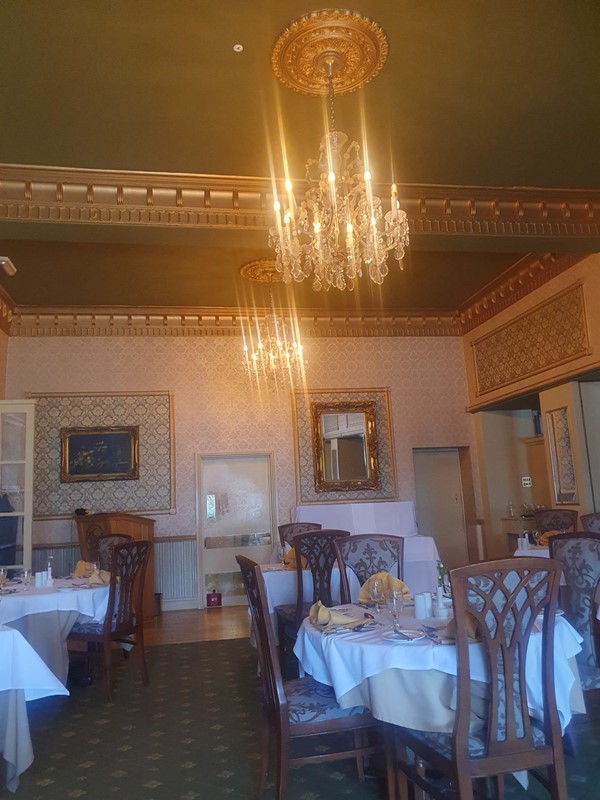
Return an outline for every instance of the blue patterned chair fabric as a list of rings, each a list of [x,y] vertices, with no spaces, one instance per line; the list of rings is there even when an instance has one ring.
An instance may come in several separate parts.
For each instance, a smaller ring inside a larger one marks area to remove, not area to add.
[[[547,531],[574,532],[577,530],[578,511],[567,509],[546,509],[534,512],[536,528],[542,533]]]
[[[596,533],[600,533],[600,513],[596,512],[580,516],[580,520],[583,531],[588,532]]]
[[[354,572],[361,586],[375,573],[382,572],[395,573],[399,579],[403,579],[403,560],[404,538],[386,534],[356,534],[335,543],[338,561]],[[341,602],[351,602],[350,591],[346,571],[342,569],[341,582]]]
[[[600,649],[594,633],[595,619],[595,604],[594,600],[600,580],[600,534],[594,533],[574,534],[556,535],[550,538],[550,554],[562,564],[567,591],[563,592],[565,599],[563,604],[566,617],[583,639],[581,652],[577,656],[582,688],[586,690],[600,688]]]
[[[400,759],[400,769],[407,777],[433,798],[443,798],[450,784],[455,784],[453,796],[468,800],[473,797],[472,778],[498,775],[553,763],[557,770],[547,772],[555,784],[553,797],[566,800],[561,732],[554,692],[554,623],[560,576],[560,564],[556,561],[529,557],[484,562],[454,570],[450,572],[456,621],[472,616],[475,623],[490,676],[488,718],[473,726],[469,660],[469,625],[457,623],[458,681],[457,718],[453,733],[431,733],[402,728],[397,729],[398,741],[416,755],[415,761]],[[542,661],[544,694],[544,722],[541,726],[531,720],[527,706],[525,668],[528,643],[536,620],[543,613]],[[432,782],[419,766],[424,761],[442,774],[440,781]]]

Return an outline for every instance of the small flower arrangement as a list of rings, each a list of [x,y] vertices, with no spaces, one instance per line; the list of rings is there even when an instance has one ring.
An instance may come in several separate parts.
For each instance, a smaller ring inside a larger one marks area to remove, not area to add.
[[[445,587],[447,582],[448,570],[440,560],[437,561],[438,582],[438,586]]]

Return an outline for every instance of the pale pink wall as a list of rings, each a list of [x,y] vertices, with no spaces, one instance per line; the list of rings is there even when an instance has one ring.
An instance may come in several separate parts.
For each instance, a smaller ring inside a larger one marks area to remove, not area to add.
[[[11,338],[8,347],[7,398],[21,398],[28,392],[91,392],[169,390],[175,394],[176,515],[157,515],[157,535],[195,535],[195,453],[273,451],[275,458],[279,521],[289,521],[290,509],[296,502],[293,431],[290,395],[261,398],[250,389],[241,371],[241,340],[237,338],[84,338]],[[414,499],[412,447],[471,446],[473,440],[472,419],[466,412],[467,391],[462,344],[460,338],[412,338],[340,339],[309,339],[304,342],[309,367],[307,375],[309,388],[345,388],[390,387],[400,499]],[[72,526],[66,521],[35,523],[35,541],[64,541],[74,537]]]

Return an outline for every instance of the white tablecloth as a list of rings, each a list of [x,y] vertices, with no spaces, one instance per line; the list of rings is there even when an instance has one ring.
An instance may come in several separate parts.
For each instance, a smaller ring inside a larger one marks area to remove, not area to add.
[[[17,789],[20,775],[30,766],[33,760],[33,752],[29,729],[26,706],[26,701],[34,700],[52,695],[69,695],[68,691],[44,663],[20,633],[14,629],[0,626],[0,751],[7,764],[6,775],[8,788],[13,792]],[[1,609],[4,598],[0,602]]]
[[[294,651],[304,671],[319,681],[333,687],[342,708],[357,704],[355,689],[363,687],[371,680],[377,692],[376,677],[383,674],[385,683],[385,701],[380,706],[369,703],[370,691],[366,691],[362,698],[377,718],[391,723],[424,730],[451,730],[452,724],[448,714],[457,668],[456,646],[452,645],[437,645],[427,638],[408,644],[391,643],[382,638],[382,632],[389,629],[392,623],[386,613],[380,616],[387,623],[361,632],[324,636],[306,619],[300,628]],[[572,691],[575,683],[573,658],[580,649],[581,638],[562,616],[556,623],[555,646],[555,671],[557,703],[563,729],[570,722],[572,710],[585,711],[580,686],[572,698]],[[541,680],[541,633],[530,638],[526,668],[528,703],[534,715],[540,715],[543,706]],[[488,679],[479,645],[473,643],[470,647],[472,680],[485,683]],[[408,616],[403,621],[405,628],[419,628],[419,622]],[[411,677],[405,675],[409,671],[416,671],[413,689]],[[445,685],[446,698],[440,697],[441,685]],[[435,710],[438,700],[446,707]],[[356,608],[356,616],[362,616],[364,610]],[[443,681],[443,675],[452,676],[452,681]],[[429,674],[431,678],[431,685],[426,681]]]
[[[0,623],[20,631],[37,653],[62,683],[66,684],[68,669],[68,658],[66,639],[72,627],[80,616],[99,622],[105,618],[108,599],[108,586],[89,588],[85,586],[74,588],[72,579],[56,580],[53,588],[37,589],[31,586],[26,590],[19,584],[15,584],[16,591],[12,594],[3,594],[0,604]]]
[[[335,503],[295,506],[292,512],[292,521],[297,522],[314,522],[319,523],[325,528],[348,530],[352,533],[385,533],[408,537],[416,535],[417,530],[414,506],[413,501],[393,501],[395,502]]]

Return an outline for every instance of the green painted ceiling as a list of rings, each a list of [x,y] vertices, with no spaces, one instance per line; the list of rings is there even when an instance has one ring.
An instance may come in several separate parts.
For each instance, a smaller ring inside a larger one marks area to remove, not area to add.
[[[200,0],[102,0],[4,0],[0,5],[0,162],[109,169],[261,176],[283,175],[278,122],[281,118],[291,174],[303,177],[305,159],[316,155],[322,124],[321,101],[285,90],[270,73],[270,51],[277,36],[292,19],[328,4],[287,0],[204,2]],[[336,100],[337,126],[360,140],[363,112],[371,169],[376,179],[412,183],[600,189],[600,4],[595,0],[504,0],[497,2],[420,0],[360,1],[350,7],[378,21],[388,35],[390,50],[383,72],[360,92]],[[0,280],[19,304],[170,305],[236,306],[248,292],[236,272],[243,262],[270,255],[263,231],[172,231],[0,222],[0,254],[10,256],[18,268],[17,276]],[[466,240],[457,236],[431,242],[416,239],[402,274],[394,264],[380,294],[365,287],[360,295],[314,294],[308,287],[294,287],[298,307],[455,308],[520,257],[519,242]],[[232,50],[237,42],[245,47],[240,55]]]

